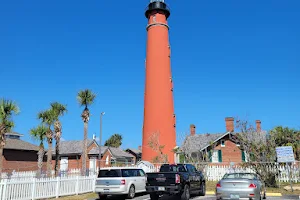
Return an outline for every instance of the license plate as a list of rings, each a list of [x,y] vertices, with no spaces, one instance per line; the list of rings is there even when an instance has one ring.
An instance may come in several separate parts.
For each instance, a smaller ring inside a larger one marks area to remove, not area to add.
[[[165,187],[158,187],[158,190],[161,191],[165,191]]]
[[[104,189],[103,193],[109,193],[109,189]]]
[[[239,195],[235,194],[230,194],[230,198],[233,199],[239,199]]]

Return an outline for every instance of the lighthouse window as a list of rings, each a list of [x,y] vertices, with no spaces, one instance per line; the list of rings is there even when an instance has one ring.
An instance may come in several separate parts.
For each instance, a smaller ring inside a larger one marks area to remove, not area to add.
[[[153,22],[156,22],[156,15],[154,15],[153,18]]]

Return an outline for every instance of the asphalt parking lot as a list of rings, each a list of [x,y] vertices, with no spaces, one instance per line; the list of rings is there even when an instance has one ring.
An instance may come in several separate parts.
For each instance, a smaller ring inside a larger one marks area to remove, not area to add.
[[[292,200],[299,199],[299,197],[297,196],[283,196],[281,197],[267,197],[267,200]],[[206,195],[208,196],[196,197],[192,197],[191,200],[215,200],[216,198],[215,196],[211,195]],[[133,199],[137,200],[150,200],[150,199],[149,195],[139,195]],[[162,197],[161,200],[172,200],[175,198],[171,196],[165,196],[167,197]],[[122,198],[111,197],[110,200],[121,200]],[[90,200],[98,200],[96,199],[87,199]]]

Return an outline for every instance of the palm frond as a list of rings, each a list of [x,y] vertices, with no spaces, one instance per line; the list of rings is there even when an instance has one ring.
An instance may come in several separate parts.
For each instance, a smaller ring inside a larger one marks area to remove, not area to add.
[[[30,136],[34,139],[40,142],[43,142],[46,138],[46,134],[48,130],[48,128],[47,127],[43,125],[40,125],[35,128],[30,129]]]
[[[96,94],[91,91],[92,90],[86,89],[84,90],[82,90],[78,92],[77,96],[78,104],[79,102],[80,106],[84,106],[87,107],[93,103],[96,97]]]
[[[56,113],[51,109],[43,111],[42,111],[38,113],[38,120],[39,118],[42,122],[43,123],[49,125],[47,126],[51,126],[54,122],[56,118]]]
[[[0,100],[0,124],[1,124],[5,127],[5,131],[7,132],[12,130],[11,129],[14,127],[14,123],[11,116],[16,115],[20,112],[19,108],[16,103],[10,100],[8,100],[3,98],[1,99]]]
[[[54,113],[56,120],[58,120],[59,116],[63,116],[67,111],[67,106],[62,104],[58,102],[55,102],[51,103],[51,109]]]

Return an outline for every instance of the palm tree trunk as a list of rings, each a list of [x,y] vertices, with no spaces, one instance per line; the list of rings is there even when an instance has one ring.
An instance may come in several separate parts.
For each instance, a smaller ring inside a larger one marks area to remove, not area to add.
[[[60,137],[56,137],[56,141],[55,150],[56,154],[54,155],[56,156],[55,159],[55,176],[57,176],[59,171],[59,161],[60,155],[58,154],[60,154],[59,150],[60,142]],[[58,135],[57,133],[56,135]]]
[[[0,127],[0,175],[2,174],[3,168],[3,151],[5,144],[5,134],[6,130],[4,125],[1,124]]]
[[[38,170],[37,177],[40,178],[42,173],[43,162],[44,152],[44,147],[42,146],[40,146],[38,154]]]
[[[52,139],[49,140],[48,138],[48,145],[47,160],[47,176],[50,177],[51,177],[52,173],[52,161],[51,163],[52,159]]]
[[[83,146],[82,161],[82,175],[86,175],[86,164],[87,160],[86,162],[87,158],[87,139],[88,127],[88,123],[86,122],[84,122],[84,135]]]
[[[3,166],[3,151],[4,147],[2,144],[0,147],[0,176],[2,174]]]

